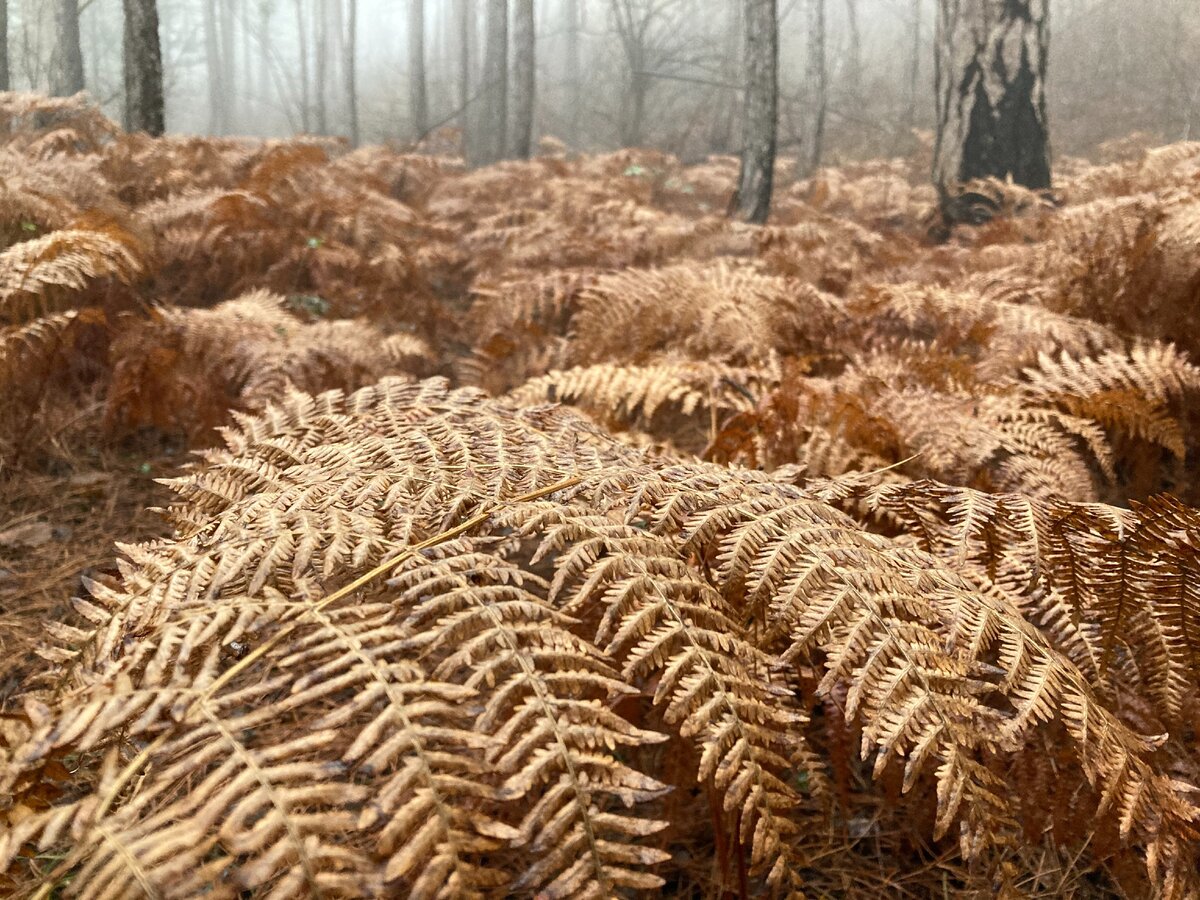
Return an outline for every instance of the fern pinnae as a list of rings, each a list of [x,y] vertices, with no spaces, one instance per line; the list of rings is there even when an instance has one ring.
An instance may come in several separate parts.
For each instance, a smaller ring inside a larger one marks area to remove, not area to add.
[[[582,509],[563,509],[538,523],[545,531],[538,555],[562,550],[554,583],[556,601],[577,614],[598,604],[602,612],[596,639],[622,663],[625,678],[643,681],[657,674],[658,682],[652,699],[682,737],[695,739],[701,752],[697,779],[711,781],[722,797],[723,812],[737,815],[740,824],[739,839],[750,849],[752,870],[777,887],[798,885],[802,854],[792,846],[796,827],[790,816],[801,799],[778,773],[804,763],[800,743],[789,731],[805,720],[798,709],[779,709],[783,691],[764,674],[771,660],[740,638],[717,593],[680,561],[671,545],[658,537]]]
[[[659,797],[666,787],[615,759],[611,749],[658,743],[666,737],[630,725],[605,707],[610,699],[630,692],[596,648],[565,630],[570,621],[523,586],[536,587],[538,580],[471,548],[446,545],[437,561],[410,561],[390,583],[405,596],[420,597],[408,619],[409,644],[435,663],[434,672],[486,691],[477,725],[496,737],[488,758],[504,779],[499,789],[505,800],[530,799],[543,781],[551,785],[526,815],[518,830],[535,855],[514,885],[519,888],[541,887],[553,896],[612,892],[614,884],[658,885],[662,882],[647,872],[627,869],[623,862],[648,866],[666,857],[651,847],[637,853],[624,849],[623,838],[654,833],[667,824],[615,815],[596,818],[605,797],[629,807]]]

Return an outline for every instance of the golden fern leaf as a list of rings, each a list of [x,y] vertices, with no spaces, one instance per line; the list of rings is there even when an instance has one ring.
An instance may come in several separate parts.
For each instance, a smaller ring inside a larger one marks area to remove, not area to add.
[[[628,271],[603,276],[580,293],[579,311],[573,319],[573,358],[579,363],[618,361],[643,365],[668,348],[698,359],[724,361],[734,365],[765,364],[774,348],[797,352],[797,342],[809,340],[819,347],[827,334],[837,331],[845,314],[838,299],[784,279],[761,275],[750,269],[718,265],[707,267],[681,265],[655,271]]]
[[[1081,668],[1092,670],[1095,683],[1111,696],[1135,690],[1150,702],[1164,723],[1177,723],[1186,697],[1196,688],[1196,603],[1192,595],[1194,543],[1200,536],[1200,523],[1195,512],[1169,497],[1156,497],[1130,511],[1094,504],[1042,501],[1018,495],[990,495],[928,483],[882,486],[869,500],[903,518],[912,533],[921,536],[924,549],[953,561],[958,568],[969,566],[1017,597],[1036,593],[1034,608],[1041,619],[1058,623],[1047,632],[1077,657]]]
[[[128,282],[143,269],[140,255],[131,236],[115,228],[100,230],[73,228],[54,232],[0,251],[0,316],[11,322],[18,323],[46,313],[53,303],[69,302],[70,293],[81,291],[93,280],[109,277]]]
[[[230,410],[258,411],[293,388],[312,391],[334,388],[349,390],[409,367],[420,367],[429,361],[429,349],[419,338],[403,333],[385,337],[371,325],[354,319],[306,323],[288,311],[283,297],[259,290],[208,309],[159,309],[150,320],[129,329],[116,341],[112,353],[116,361],[106,416],[111,426],[119,423],[129,427],[150,423],[164,429],[185,425],[194,438],[226,420]]]
[[[1005,841],[1011,821],[999,776],[977,760],[981,750],[1019,746],[1042,721],[1058,719],[1073,737],[1087,778],[1101,794],[1101,810],[1114,801],[1123,836],[1141,831],[1146,841],[1188,841],[1196,811],[1184,790],[1153,769],[1147,757],[1158,742],[1135,735],[1101,704],[1082,674],[998,594],[981,593],[933,562],[934,558],[858,532],[829,508],[764,486],[752,491],[753,480],[746,487],[730,489],[726,500],[710,486],[694,512],[676,490],[658,488],[660,529],[683,530],[690,550],[704,558],[716,553],[722,582],[745,600],[787,658],[819,654],[825,658],[824,691],[843,680],[850,687],[854,711],[865,718],[864,751],[874,749],[880,770],[895,756],[906,757],[905,784],[911,787],[926,765],[936,761],[939,828],[946,828],[960,815],[966,855]],[[992,705],[995,693],[1008,698],[1014,712]],[[998,670],[983,663],[992,652],[998,654]],[[693,475],[698,486],[709,479]]]
[[[1172,346],[1159,344],[1134,347],[1128,354],[1111,352],[1089,359],[1076,359],[1065,353],[1056,360],[1042,354],[1037,369],[1026,369],[1024,391],[1040,401],[1057,403],[1074,415],[1089,418],[1113,430],[1159,445],[1181,458],[1186,454],[1186,443],[1178,413],[1173,413],[1169,405],[1183,402],[1200,388],[1200,371]]]
[[[631,725],[610,710],[617,698],[634,693],[597,649],[565,628],[571,622],[531,589],[546,592],[535,576],[465,543],[459,549],[447,544],[436,561],[412,560],[397,570],[389,584],[399,590],[401,600],[413,610],[405,626],[412,636],[405,645],[419,651],[436,675],[483,693],[483,707],[475,726],[496,739],[488,750],[488,762],[502,779],[497,791],[505,801],[524,801],[529,809],[516,828],[525,854],[533,857],[511,889],[536,890],[548,896],[608,895],[621,888],[653,889],[663,881],[645,870],[670,856],[641,842],[668,825],[614,811],[658,798],[667,787],[623,763],[611,752],[664,741],[666,737]]]
[[[615,432],[632,428],[682,448],[699,452],[711,439],[719,424],[732,414],[750,410],[755,394],[772,383],[770,370],[737,368],[716,363],[665,361],[655,365],[635,366],[603,363],[561,371],[557,370],[533,379],[508,394],[508,400],[522,406],[555,401],[580,408]]]
[[[647,869],[665,856],[636,842],[662,828],[654,819],[612,812],[612,802],[643,802],[660,794],[663,786],[615,760],[612,748],[662,740],[607,711],[610,694],[629,690],[609,674],[603,653],[553,623],[565,621],[531,593],[506,588],[522,571],[468,548],[436,565],[400,570],[393,590],[362,576],[332,594],[326,586],[373,567],[387,552],[415,560],[406,537],[428,530],[430,549],[440,540],[428,482],[417,463],[421,452],[446,436],[437,412],[402,405],[423,395],[393,385],[352,399],[362,413],[373,404],[382,424],[396,411],[411,417],[411,443],[395,447],[387,484],[358,477],[380,447],[292,446],[290,466],[230,458],[221,469],[227,486],[193,493],[192,530],[178,540],[127,548],[121,589],[95,584],[85,611],[98,628],[76,657],[81,688],[72,701],[74,712],[37,732],[11,758],[14,779],[49,752],[97,752],[118,729],[143,745],[137,760],[100,782],[91,798],[27,819],[4,848],[11,855],[26,842],[54,844],[66,819],[75,821],[72,859],[89,859],[76,885],[101,884],[114,877],[159,890],[193,890],[180,872],[233,885],[290,892],[335,889],[370,896],[387,886],[421,896],[458,896],[507,884],[508,876],[494,867],[506,846],[526,843],[517,884],[542,885],[563,896],[661,884]],[[458,493],[460,510],[479,503],[451,463],[433,500]],[[475,659],[456,656],[458,627],[492,621],[479,637]],[[455,399],[434,388],[424,394],[452,414],[480,406],[478,394]],[[415,647],[451,681],[430,677],[409,659]],[[497,579],[493,590],[480,586],[481,573],[461,570],[483,559]],[[517,802],[529,805],[523,827],[504,824]],[[286,722],[304,721],[309,736],[291,739]],[[132,797],[124,789],[145,764],[149,771]],[[321,401],[330,413],[342,405],[335,394]],[[164,857],[158,851],[184,843],[190,848]],[[425,589],[438,583],[443,589],[430,601]],[[183,775],[193,790],[179,792]],[[336,429],[335,414],[321,424]]]
[[[803,710],[787,674],[789,661],[823,668],[817,697],[844,702],[881,774],[903,762],[903,787],[935,783],[938,832],[958,823],[964,853],[1011,869],[1015,814],[1007,767],[1050,727],[1063,729],[1078,763],[1060,771],[1098,794],[1100,813],[1147,854],[1150,874],[1184,895],[1194,884],[1191,787],[1156,763],[1157,740],[1140,737],[1114,715],[1076,666],[1024,618],[1006,591],[903,543],[870,534],[801,489],[749,470],[648,460],[559,408],[512,410],[473,392],[392,380],[355,393],[293,398],[229,429],[227,446],[179,484],[178,537],[126,549],[120,584],[96,584],[78,611],[95,629],[88,637],[64,628],[72,688],[41,707],[30,697],[25,732],[2,767],[3,788],[19,799],[35,795],[55,754],[82,754],[79,791],[23,818],[2,844],[6,865],[25,847],[67,854],[60,873],[81,862],[80,890],[108,883],[161,890],[207,879],[235,891],[437,892],[449,882],[464,893],[500,885],[572,894],[657,886],[660,782],[640,764],[663,733],[700,751],[691,777],[706,776],[756,877],[792,887],[809,874],[795,780],[805,768]],[[646,692],[656,711],[652,729],[616,712],[610,701]],[[133,758],[117,756],[118,738],[136,748]],[[963,519],[960,532],[985,533]]]
[[[803,854],[798,851],[798,826],[791,816],[801,799],[789,780],[798,769],[819,785],[815,764],[796,734],[807,718],[786,704],[787,689],[771,672],[774,661],[754,648],[741,634],[721,596],[682,559],[670,542],[582,507],[547,509],[523,524],[545,533],[536,557],[558,556],[550,596],[569,615],[600,618],[595,640],[622,665],[622,676],[633,684],[655,683],[653,703],[664,706],[664,720],[698,745],[701,757],[696,777],[723,793],[723,813],[732,817],[739,841],[750,849],[751,874],[763,876],[774,888],[800,889]]]

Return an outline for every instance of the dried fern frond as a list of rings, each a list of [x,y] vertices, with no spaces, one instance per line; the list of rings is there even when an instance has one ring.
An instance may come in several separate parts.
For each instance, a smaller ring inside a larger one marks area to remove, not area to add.
[[[884,486],[868,496],[868,502],[900,516],[925,549],[981,573],[1017,597],[1029,595],[1050,636],[1086,659],[1094,681],[1110,696],[1136,693],[1154,709],[1162,727],[1175,725],[1196,689],[1196,618],[1200,610],[1193,593],[1194,543],[1200,539],[1200,521],[1193,510],[1168,497],[1156,497],[1127,510],[1102,505],[1039,500],[1019,495],[991,495],[928,483]]]
[[[765,364],[774,349],[803,350],[797,342],[807,338],[819,346],[825,334],[836,333],[844,316],[839,300],[806,286],[763,275],[746,268],[736,269],[721,264],[706,268],[686,266],[647,272],[630,271],[604,276],[583,291],[579,300],[580,310],[573,320],[573,355],[579,363],[617,361],[641,365],[668,348],[696,359],[719,360],[734,365]]]
[[[1127,353],[1110,352],[1090,359],[1077,359],[1065,353],[1056,359],[1041,354],[1037,369],[1027,369],[1022,390],[1040,402],[1054,403],[1076,416],[1096,421],[1111,431],[1157,444],[1180,458],[1186,455],[1188,445],[1181,420],[1181,409],[1200,388],[1200,370],[1172,345],[1137,345]]]
[[[258,411],[293,387],[315,391],[336,387],[350,390],[389,374],[421,367],[429,362],[430,352],[422,340],[404,333],[384,337],[377,329],[361,321],[338,320],[306,323],[288,311],[285,298],[260,290],[206,309],[156,309],[151,319],[129,329],[116,341],[112,353],[115,363],[107,413],[109,424],[131,427],[149,423],[164,429],[181,426],[196,435],[226,422],[229,411]]]
[[[647,366],[601,364],[554,372],[531,380],[508,395],[509,400],[522,406],[555,401],[580,408],[615,432],[632,428],[684,450],[699,452],[712,440],[718,426],[732,414],[749,410],[755,396],[773,385],[770,371],[685,361]]]
[[[109,228],[102,231],[83,229],[63,229],[0,251],[0,316],[11,323],[19,323],[47,313],[55,303],[70,302],[71,292],[81,291],[92,281],[109,277],[128,282],[143,270],[140,254],[132,237],[119,229]]]
[[[1048,733],[1065,733],[1071,752],[1058,777],[1095,797],[1098,815],[1146,853],[1149,875],[1175,897],[1195,889],[1195,811],[1187,781],[1160,767],[1159,739],[1140,736],[1118,717],[1064,650],[1027,620],[1002,580],[865,531],[805,490],[749,470],[648,459],[559,408],[510,409],[473,392],[391,380],[353,394],[298,395],[238,424],[199,470],[176,482],[175,538],[125,548],[120,584],[94,584],[77,608],[94,630],[60,630],[71,688],[27,701],[25,734],[5,759],[2,785],[20,805],[37,796],[48,761],[66,752],[85,760],[78,794],[23,815],[2,846],[9,867],[23,846],[64,853],[78,890],[111,883],[185,894],[203,878],[234,890],[341,893],[536,890],[568,895],[655,888],[671,851],[656,834],[714,840],[708,821],[667,820],[656,747],[684,747],[674,785],[708,784],[714,819],[756,884],[799,887],[810,875],[804,824],[821,777],[806,739],[805,671],[815,698],[842,705],[880,779],[897,766],[913,804],[931,798],[938,834],[957,826],[962,853],[1007,879],[1018,875],[1017,835],[1040,826],[1013,797],[1015,767]]]

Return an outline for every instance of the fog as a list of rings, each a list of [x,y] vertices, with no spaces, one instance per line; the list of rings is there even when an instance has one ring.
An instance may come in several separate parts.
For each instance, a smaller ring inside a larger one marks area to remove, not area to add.
[[[359,140],[409,142],[460,121],[463,34],[468,51],[469,97],[476,97],[484,51],[484,0],[425,0],[424,53],[428,108],[424,123],[413,112],[412,3],[398,0],[158,0],[169,132],[277,136],[306,132],[352,137],[346,62],[353,55]],[[537,0],[536,15],[536,99],[533,138],[553,136],[582,149],[606,149],[632,143],[660,148],[688,159],[738,151],[741,65],[740,3],[733,0]],[[819,151],[829,162],[914,152],[933,126],[933,45],[937,0],[780,0],[780,147],[788,153],[813,144],[817,110],[827,110]],[[1200,5],[1191,0],[1052,0],[1047,104],[1056,154],[1103,155],[1103,144],[1139,132],[1164,142],[1194,136],[1200,104],[1200,70],[1192,63],[1200,38]],[[81,0],[80,30],[87,91],[115,118],[121,117],[122,0]],[[50,0],[8,0],[12,88],[47,90],[56,33]],[[825,17],[824,41],[818,27],[821,10]],[[469,10],[465,32],[459,16]]]

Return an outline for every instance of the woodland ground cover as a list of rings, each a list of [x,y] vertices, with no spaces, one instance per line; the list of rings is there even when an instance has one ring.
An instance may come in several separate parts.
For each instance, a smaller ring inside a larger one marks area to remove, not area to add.
[[[419,154],[315,140],[276,142],[128,135],[81,102],[8,95],[0,112],[0,608],[3,628],[0,864],[9,890],[104,896],[358,896],[683,894],[1197,896],[1200,620],[1197,442],[1200,142],[1134,151],[1104,166],[1064,159],[1052,197],[989,181],[968,188],[980,224],[937,236],[927,160],[882,160],[793,177],[785,159],[769,224],[753,227],[725,218],[738,161],[721,157],[693,167],[648,150],[579,157],[549,140],[535,159],[470,171],[434,141]]]

